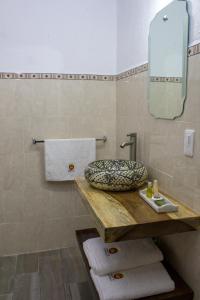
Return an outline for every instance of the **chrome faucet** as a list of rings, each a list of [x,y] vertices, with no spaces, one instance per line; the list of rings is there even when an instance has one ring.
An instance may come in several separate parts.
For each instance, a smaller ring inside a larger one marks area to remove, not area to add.
[[[137,143],[137,133],[131,133],[126,135],[129,137],[130,137],[130,141],[128,142],[124,142],[119,146],[122,148],[127,147],[125,146],[130,146],[130,160],[132,160],[136,161],[136,157]]]

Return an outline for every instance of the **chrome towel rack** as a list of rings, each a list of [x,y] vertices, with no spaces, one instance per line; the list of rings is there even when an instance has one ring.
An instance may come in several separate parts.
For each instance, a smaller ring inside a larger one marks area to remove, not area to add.
[[[38,140],[34,138],[32,138],[32,144],[42,143],[46,142],[43,140]],[[101,137],[103,138],[96,138],[96,141],[103,141],[105,143],[107,141],[107,137],[105,136]]]

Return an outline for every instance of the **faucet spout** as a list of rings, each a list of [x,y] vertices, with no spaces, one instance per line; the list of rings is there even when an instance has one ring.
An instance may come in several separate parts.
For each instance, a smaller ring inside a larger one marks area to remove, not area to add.
[[[130,146],[134,143],[132,142],[123,142],[120,146],[122,149],[126,147],[126,146]]]
[[[122,149],[126,147],[126,146],[130,146],[130,160],[132,160],[136,161],[136,156],[137,140],[137,135],[136,133],[132,133],[127,135],[129,138],[130,136],[130,141],[128,142],[123,142],[120,146]]]

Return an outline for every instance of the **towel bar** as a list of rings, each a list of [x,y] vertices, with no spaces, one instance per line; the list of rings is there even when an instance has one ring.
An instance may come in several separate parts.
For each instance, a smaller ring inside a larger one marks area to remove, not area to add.
[[[43,140],[37,140],[34,138],[32,138],[32,144],[42,143],[46,142]],[[101,137],[103,138],[96,138],[96,141],[103,141],[105,143],[107,141],[107,137],[105,136]]]

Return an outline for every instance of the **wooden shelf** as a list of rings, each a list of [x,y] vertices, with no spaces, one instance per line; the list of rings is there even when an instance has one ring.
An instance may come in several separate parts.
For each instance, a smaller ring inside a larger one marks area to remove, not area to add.
[[[173,280],[174,280],[175,284],[175,290],[172,292],[157,295],[143,298],[140,298],[140,300],[192,300],[193,298],[193,292],[190,288],[173,269],[168,263],[164,262],[164,265]],[[86,257],[83,248],[83,242],[91,238],[98,237],[99,235],[96,229],[86,229],[84,230],[80,230],[76,231],[76,235],[77,239],[81,252],[84,261],[89,275],[91,286],[94,291],[95,296],[96,295],[95,299],[99,299],[99,297],[90,275],[90,269],[87,258]]]
[[[134,239],[148,237],[153,237],[177,233],[197,230],[200,225],[200,215],[187,207],[180,202],[167,195],[173,203],[180,205],[178,212],[157,214],[139,195],[137,191],[123,192],[107,192],[96,189],[90,186],[84,178],[77,178],[76,181],[77,186],[85,204],[94,218],[98,232],[105,241],[106,242],[110,242],[122,240]]]

